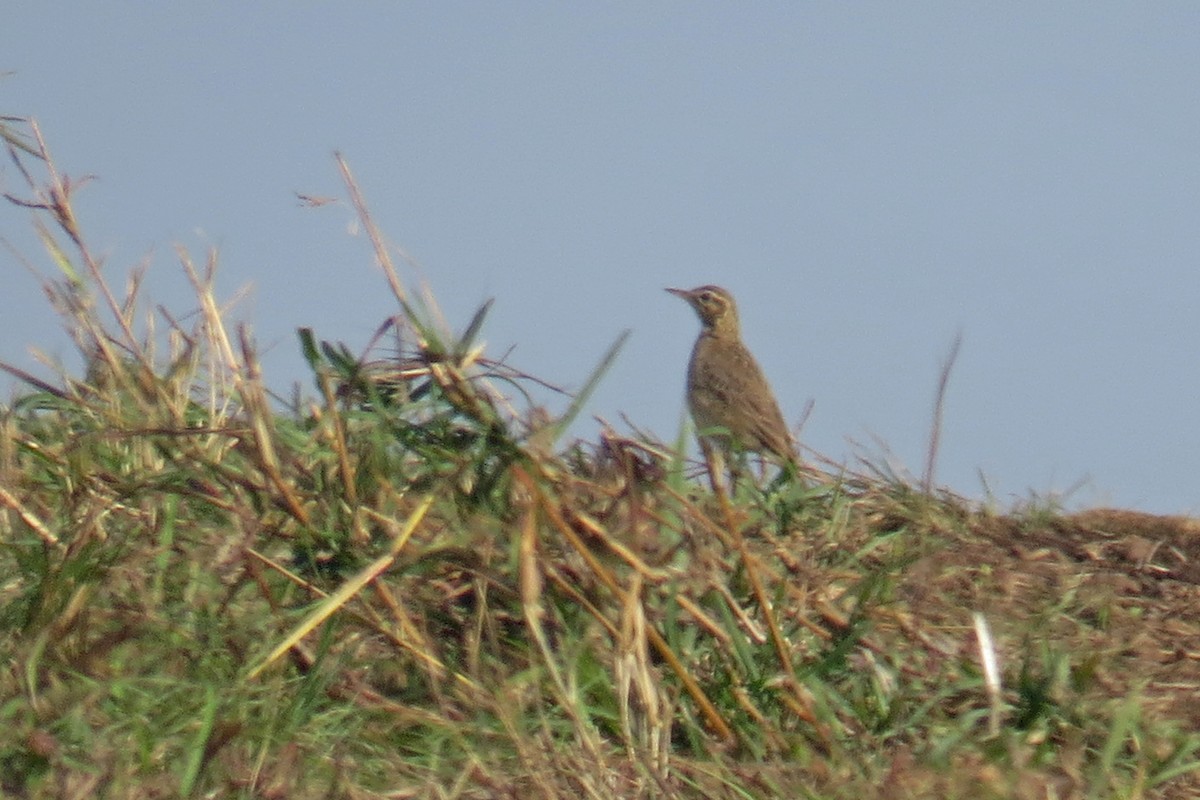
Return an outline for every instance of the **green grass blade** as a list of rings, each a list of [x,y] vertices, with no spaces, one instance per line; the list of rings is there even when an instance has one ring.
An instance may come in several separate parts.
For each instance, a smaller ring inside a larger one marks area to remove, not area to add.
[[[460,358],[465,356],[470,349],[484,322],[488,313],[494,302],[494,298],[489,298],[476,311],[466,329],[460,337],[455,346],[455,357]]]
[[[550,444],[557,441],[583,410],[586,403],[604,375],[614,362],[619,352],[630,335],[631,331],[626,328],[617,338],[606,352],[581,389],[575,396],[565,413],[552,425]]]
[[[192,796],[205,760],[205,753],[214,726],[219,700],[213,685],[207,685],[206,690],[205,702],[200,714],[199,726],[192,740],[180,786],[180,797]]]

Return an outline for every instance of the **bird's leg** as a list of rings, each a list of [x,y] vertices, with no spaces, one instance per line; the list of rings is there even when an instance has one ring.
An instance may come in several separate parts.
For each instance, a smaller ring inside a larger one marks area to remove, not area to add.
[[[714,493],[728,495],[725,479],[725,459],[723,449],[707,437],[701,437],[700,442],[702,451],[709,474],[710,482]]]
[[[736,494],[737,486],[744,473],[748,473],[750,482],[754,484],[754,477],[753,473],[750,469],[745,452],[739,449],[731,447],[725,451],[728,457],[728,470],[730,482],[729,488],[731,497]]]
[[[727,488],[725,477],[726,456],[729,451],[707,438],[701,438],[700,442],[709,474],[713,492],[716,497],[727,527],[731,534],[740,537],[735,521],[729,492]]]

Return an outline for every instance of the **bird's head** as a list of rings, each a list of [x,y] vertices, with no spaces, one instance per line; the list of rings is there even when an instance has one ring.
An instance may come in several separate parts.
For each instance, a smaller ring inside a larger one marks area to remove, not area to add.
[[[669,288],[665,290],[687,301],[697,313],[705,330],[720,333],[728,332],[737,334],[739,326],[736,305],[731,294],[723,288],[715,285],[706,285],[688,290]]]

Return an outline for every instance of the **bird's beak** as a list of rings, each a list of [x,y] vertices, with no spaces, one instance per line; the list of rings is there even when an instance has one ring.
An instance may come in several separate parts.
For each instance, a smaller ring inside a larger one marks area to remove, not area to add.
[[[675,288],[669,288],[669,287],[664,290],[678,297],[685,299],[689,298],[690,292],[686,290]]]

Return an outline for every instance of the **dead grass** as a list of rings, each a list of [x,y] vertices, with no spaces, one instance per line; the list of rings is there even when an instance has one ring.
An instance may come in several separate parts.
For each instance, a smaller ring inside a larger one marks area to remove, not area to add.
[[[674,449],[645,436],[606,431],[597,443],[558,443],[621,340],[559,418],[535,406],[523,391],[535,381],[475,345],[487,305],[456,335],[402,282],[344,163],[339,164],[400,308],[365,358],[302,330],[299,343],[313,370],[312,396],[287,403],[269,395],[248,330],[228,331],[212,289],[215,256],[201,269],[179,254],[196,291],[197,315],[143,312],[136,281],[117,298],[88,250],[70,204],[77,186],[57,172],[35,127],[11,154],[27,179],[26,194],[9,198],[31,213],[59,275],[46,280],[48,295],[89,364],[82,378],[47,363],[54,379],[26,377],[29,390],[0,415],[0,642],[8,657],[0,677],[0,789],[7,797],[478,798],[947,798],[1190,798],[1199,795],[1197,521],[1104,509],[1066,517],[1048,510],[993,514],[931,489],[934,451],[921,489],[883,475],[836,470],[804,483],[784,477],[760,487],[746,485],[724,509]],[[973,615],[986,619],[999,657],[1001,685],[988,692]]]

